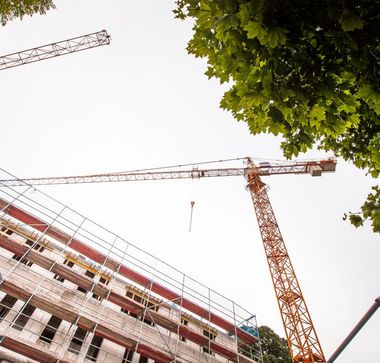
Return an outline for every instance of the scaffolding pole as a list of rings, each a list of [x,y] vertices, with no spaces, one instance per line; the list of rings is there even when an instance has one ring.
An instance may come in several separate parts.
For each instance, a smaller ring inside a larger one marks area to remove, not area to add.
[[[380,306],[380,296],[376,298],[374,303],[362,318],[353,329],[341,344],[333,354],[328,360],[327,363],[331,363],[335,361],[342,352],[357,334],[377,310]]]

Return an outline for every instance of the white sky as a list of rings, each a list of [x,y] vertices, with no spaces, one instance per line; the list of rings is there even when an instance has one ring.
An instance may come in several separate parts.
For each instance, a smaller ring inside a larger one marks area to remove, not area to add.
[[[67,175],[127,170],[248,156],[275,159],[281,158],[280,139],[267,135],[251,137],[245,124],[236,122],[230,114],[217,108],[224,88],[204,75],[205,62],[188,55],[184,48],[191,35],[191,24],[173,20],[174,1],[135,2],[87,0],[56,1],[57,11],[10,23],[0,31],[0,51],[4,54],[105,29],[112,35],[111,45],[4,71],[0,75],[2,141],[0,147],[2,158],[1,167],[20,177]],[[218,179],[45,187],[41,189],[108,228],[256,313],[260,325],[267,325],[283,336],[283,330],[250,197],[243,178],[216,178]],[[270,196],[277,218],[326,356],[330,356],[380,293],[379,257],[380,253],[379,236],[372,234],[368,226],[358,230],[342,220],[343,212],[358,210],[375,181],[345,162],[339,160],[337,172],[318,178],[290,175],[269,177],[265,180],[271,187]],[[349,363],[362,362],[372,363],[379,362],[380,351],[379,340],[380,312],[376,313],[337,361]],[[191,200],[195,201],[192,233],[188,232]],[[321,153],[314,151],[302,157],[324,157]]]

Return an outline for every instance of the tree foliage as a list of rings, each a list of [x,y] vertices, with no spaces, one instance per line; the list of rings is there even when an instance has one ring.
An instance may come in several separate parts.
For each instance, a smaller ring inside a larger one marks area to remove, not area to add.
[[[0,21],[3,26],[9,21],[18,18],[22,19],[26,14],[31,16],[36,13],[45,14],[49,10],[55,7],[53,0],[0,0]]]
[[[363,223],[366,219],[370,219],[372,222],[372,227],[374,232],[380,233],[380,209],[379,205],[380,197],[380,190],[379,186],[372,187],[373,192],[369,194],[367,200],[361,208],[361,213],[350,213],[349,215],[345,214],[344,219],[348,217],[352,224],[358,227],[363,225]]]
[[[230,87],[221,100],[221,107],[231,112],[236,119],[247,122],[251,133],[256,134],[265,132],[283,136],[281,145],[284,155],[289,158],[316,146],[323,150],[331,151],[337,156],[353,162],[358,167],[364,169],[376,179],[380,173],[380,2],[373,0],[292,0],[177,0],[176,17],[181,19],[194,18],[193,36],[187,47],[188,52],[198,57],[207,58],[208,64],[206,74],[209,78],[216,77],[221,83],[228,82]],[[361,219],[371,218],[375,232],[380,230],[379,218],[380,204],[380,193],[376,193],[363,205]]]
[[[287,343],[285,339],[281,338],[270,328],[266,326],[259,326],[259,332],[261,343],[261,347],[263,355],[263,363],[291,363],[291,358],[288,349]]]

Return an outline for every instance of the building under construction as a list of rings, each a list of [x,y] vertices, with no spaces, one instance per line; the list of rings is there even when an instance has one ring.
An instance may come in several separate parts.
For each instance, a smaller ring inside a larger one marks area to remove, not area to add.
[[[0,189],[0,221],[1,225],[0,242],[0,362],[132,362],[136,363],[169,362],[225,362],[252,363],[261,361],[261,352],[255,316],[230,300],[185,275],[179,271],[84,217],[53,199],[25,184],[20,187],[8,187],[3,185]],[[1,171],[3,179],[13,177]]]

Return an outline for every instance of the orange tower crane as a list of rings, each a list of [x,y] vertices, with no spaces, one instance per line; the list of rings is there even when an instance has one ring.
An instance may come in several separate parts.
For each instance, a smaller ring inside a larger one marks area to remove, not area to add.
[[[57,177],[2,180],[0,182],[3,186],[46,185],[128,181],[157,180],[229,176],[244,176],[248,182],[247,188],[250,192],[254,206],[272,280],[286,336],[289,350],[293,362],[306,363],[321,363],[326,361],[303,295],[272,208],[267,192],[267,185],[261,180],[261,176],[284,174],[310,174],[314,176],[319,176],[325,172],[334,172],[336,168],[336,159],[330,159],[304,161],[286,162],[274,164],[264,162],[257,164],[250,159],[246,157],[247,167],[241,168],[203,169],[164,171],[156,169],[129,172],[98,174],[82,176]]]
[[[0,56],[0,70],[11,68],[43,60],[68,54],[105,45],[109,45],[111,38],[105,30],[97,32],[49,44],[29,49],[6,55]]]

